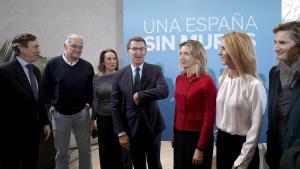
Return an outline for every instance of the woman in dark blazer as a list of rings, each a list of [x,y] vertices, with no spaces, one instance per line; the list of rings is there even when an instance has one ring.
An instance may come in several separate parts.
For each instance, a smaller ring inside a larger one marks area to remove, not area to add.
[[[283,152],[289,148],[300,136],[300,64],[300,21],[294,21],[292,22],[282,23],[273,29],[273,33],[275,34],[274,47],[277,56],[278,64],[272,68],[269,75],[270,80],[269,85],[269,106],[267,140],[267,147],[266,160],[271,169],[277,169]]]

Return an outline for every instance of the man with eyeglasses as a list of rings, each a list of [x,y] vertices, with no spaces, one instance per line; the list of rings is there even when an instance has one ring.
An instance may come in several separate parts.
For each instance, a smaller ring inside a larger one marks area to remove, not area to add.
[[[112,88],[112,100],[113,118],[115,131],[118,135],[120,144],[123,148],[130,150],[133,164],[135,169],[146,169],[146,159],[148,166],[149,169],[160,169],[162,168],[160,159],[161,133],[165,128],[165,124],[156,101],[167,97],[169,93],[167,84],[164,78],[161,67],[144,62],[144,58],[146,54],[146,41],[140,37],[132,37],[127,44],[127,51],[131,61],[131,64],[118,71],[115,75]]]
[[[56,158],[56,169],[69,169],[69,160],[68,153],[71,131],[73,130],[79,153],[79,169],[91,169],[92,167],[91,163],[90,140],[90,115],[89,110],[92,104],[93,96],[93,81],[94,71],[92,65],[88,62],[80,57],[83,46],[83,37],[72,33],[66,40],[64,44],[64,53],[60,56],[55,57],[48,62],[45,69],[43,78],[45,93],[48,103],[49,111],[52,116],[52,122],[55,147],[57,151]]]

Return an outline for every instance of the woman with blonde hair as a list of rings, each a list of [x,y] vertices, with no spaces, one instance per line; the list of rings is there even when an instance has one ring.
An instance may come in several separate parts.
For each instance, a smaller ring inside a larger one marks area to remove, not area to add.
[[[215,120],[216,88],[212,79],[207,72],[207,59],[205,49],[199,41],[189,40],[179,45],[180,49],[179,60],[180,64],[181,74],[177,76],[176,81],[175,98],[176,106],[175,104],[174,135],[173,144],[174,150],[174,169],[210,169],[211,167],[213,147],[213,127]]]
[[[267,98],[265,89],[262,83],[258,78],[256,70],[256,58],[254,46],[251,39],[247,34],[239,32],[232,32],[223,36],[221,42],[221,48],[219,53],[222,64],[227,66],[219,79],[219,89],[217,97],[216,118],[216,125],[218,129],[216,145],[217,147],[217,169],[233,169],[237,168],[242,169],[255,169],[259,168],[259,157],[257,145],[258,140],[262,123],[263,114],[265,110]]]

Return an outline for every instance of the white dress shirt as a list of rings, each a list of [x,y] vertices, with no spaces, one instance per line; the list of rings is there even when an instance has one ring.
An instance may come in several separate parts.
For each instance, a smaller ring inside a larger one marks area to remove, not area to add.
[[[239,166],[239,169],[247,168],[254,154],[257,144],[259,136],[262,123],[263,115],[266,107],[267,97],[265,89],[262,83],[257,79],[251,75],[246,74],[246,75],[234,78],[230,78],[227,74],[225,78],[219,77],[219,84],[221,79],[223,79],[222,84],[219,89],[216,102],[217,103],[216,112],[216,124],[218,128],[232,135],[246,136],[246,141],[243,143],[240,155],[234,162],[234,166]]]
[[[63,55],[63,59],[68,65],[73,66],[79,61],[79,58],[74,62],[73,63],[68,60],[65,55],[64,53]]]
[[[141,79],[143,70],[143,64],[145,63],[143,63],[137,67],[135,67],[135,66],[131,64],[132,73],[133,81],[133,85],[134,83],[134,79],[136,71],[135,70],[136,68],[140,68],[139,75],[140,75],[140,79]]]

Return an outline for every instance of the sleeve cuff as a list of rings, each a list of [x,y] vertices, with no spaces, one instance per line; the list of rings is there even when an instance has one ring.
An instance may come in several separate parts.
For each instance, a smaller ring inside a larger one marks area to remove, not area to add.
[[[120,132],[119,134],[118,132],[118,137],[120,137],[127,134],[125,133],[127,132]]]

